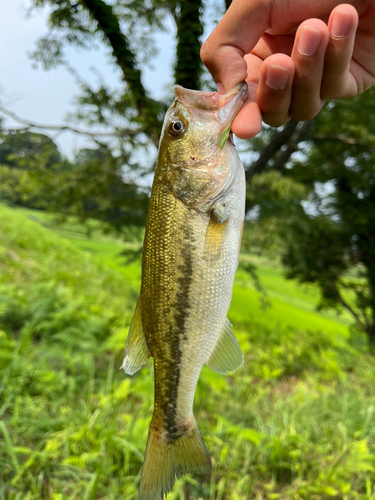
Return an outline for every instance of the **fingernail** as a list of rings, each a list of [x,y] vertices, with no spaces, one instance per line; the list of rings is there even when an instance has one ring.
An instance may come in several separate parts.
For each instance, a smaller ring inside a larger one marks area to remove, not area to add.
[[[266,67],[265,74],[265,80],[268,86],[274,89],[284,89],[288,81],[290,75],[290,71],[282,66],[276,65],[270,65]]]
[[[301,28],[298,43],[298,48],[297,46],[299,52],[304,55],[309,56],[313,55],[317,50],[322,39],[322,35],[319,31],[314,28],[307,26]]]
[[[331,35],[336,38],[340,38],[346,35],[349,30],[352,21],[352,17],[345,11],[340,10],[335,12],[332,20],[331,31]]]
[[[224,95],[226,92],[224,86],[220,83],[216,83],[218,93],[221,95]]]

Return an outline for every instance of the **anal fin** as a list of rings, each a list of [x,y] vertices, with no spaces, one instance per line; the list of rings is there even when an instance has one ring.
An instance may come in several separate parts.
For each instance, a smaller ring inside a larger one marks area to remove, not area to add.
[[[143,366],[151,355],[148,348],[144,334],[143,329],[141,310],[141,303],[139,297],[135,310],[129,329],[125,350],[124,360],[122,366],[121,366],[127,374],[132,375]]]
[[[242,367],[244,360],[243,353],[237,339],[231,329],[229,320],[226,320],[225,325],[214,349],[206,363],[206,365],[214,371],[218,373],[226,375],[233,372]]]

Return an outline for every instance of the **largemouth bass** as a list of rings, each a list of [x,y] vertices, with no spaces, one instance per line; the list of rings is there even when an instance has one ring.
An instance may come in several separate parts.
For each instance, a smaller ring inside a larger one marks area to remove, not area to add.
[[[247,84],[241,84],[223,96],[216,93],[187,90],[179,86],[175,87],[176,99],[165,116],[151,196],[143,250],[141,291],[129,330],[123,366],[126,373],[132,375],[152,356],[154,361],[155,385],[154,411],[150,426],[140,484],[140,500],[154,500],[162,498],[173,486],[176,477],[186,473],[209,473],[211,462],[193,414],[193,398],[200,373],[204,363],[218,373],[232,372],[243,365],[243,354],[227,319],[235,272],[237,268],[245,205],[245,181],[244,170],[233,143],[225,140],[218,144],[219,137],[229,133],[230,123],[247,96]]]

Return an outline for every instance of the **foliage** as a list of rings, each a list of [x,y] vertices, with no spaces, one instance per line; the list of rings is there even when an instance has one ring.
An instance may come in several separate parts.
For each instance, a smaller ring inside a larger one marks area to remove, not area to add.
[[[0,500],[69,499],[135,499],[152,405],[152,372],[150,362],[134,377],[127,377],[118,370],[139,284],[140,262],[121,268],[113,269],[41,226],[37,220],[26,220],[24,213],[0,206],[0,345],[0,434]],[[195,413],[213,461],[211,484],[200,484],[188,475],[178,482],[170,498],[254,499],[317,499],[368,500],[375,497],[374,428],[373,422],[375,374],[373,357],[360,333],[312,332],[285,327],[270,329],[245,317],[244,308],[232,308],[231,319],[245,353],[245,367],[231,377],[220,376],[204,368],[197,390]],[[272,306],[266,314],[272,316]]]
[[[40,146],[26,150],[23,144],[27,135],[34,138],[39,134],[14,131],[7,134],[12,140],[0,146],[0,164],[5,163],[3,156],[10,157],[7,148],[15,155],[23,156],[28,169],[35,173],[34,163],[38,163],[37,182],[48,199],[34,203],[29,193],[10,193],[16,176],[25,178],[19,173],[8,176],[2,199],[24,205],[27,198],[30,207],[44,207],[62,214],[62,219],[68,214],[79,214],[82,220],[95,217],[106,222],[108,228],[119,232],[127,224],[143,224],[148,203],[146,194],[138,185],[139,177],[153,169],[152,157],[158,144],[166,104],[151,97],[143,85],[141,63],[150,62],[156,49],[155,36],[173,23],[176,28],[176,48],[175,77],[179,83],[191,88],[199,88],[202,69],[199,57],[200,38],[203,33],[203,4],[201,0],[192,2],[178,1],[166,2],[158,0],[125,2],[120,0],[112,3],[101,0],[31,0],[32,6],[37,9],[49,6],[48,33],[38,40],[36,49],[31,56],[35,64],[49,70],[64,64],[76,78],[82,93],[77,97],[78,111],[70,119],[82,121],[99,132],[99,137],[92,133],[96,143],[95,154],[83,164],[72,165],[59,175],[43,172],[49,165],[41,155]],[[116,89],[108,87],[102,77],[97,85],[84,81],[76,70],[70,66],[65,53],[70,46],[90,51],[94,45],[102,44],[110,48],[113,64],[123,74]],[[145,156],[145,151],[149,162],[146,168],[141,166],[140,158]],[[48,138],[45,143],[59,154],[53,141]],[[54,164],[62,163],[60,157]]]
[[[374,172],[375,158],[375,129],[372,121],[368,119],[375,105],[375,94],[373,89],[352,100],[331,103],[310,125],[308,134],[300,138],[300,151],[282,164],[279,160],[289,148],[288,144],[268,160],[263,172],[254,176],[248,192],[249,203],[257,208],[257,224],[268,221],[263,228],[273,227],[284,244],[283,259],[290,277],[297,278],[302,282],[313,282],[318,284],[321,290],[321,308],[332,307],[349,311],[359,327],[366,331],[371,339],[375,339],[375,243],[373,231],[375,207]],[[254,145],[258,148],[262,141],[261,137]]]
[[[79,151],[74,161],[75,168],[61,174],[46,176],[44,171],[39,171],[37,174],[44,186],[48,188],[48,192],[54,193],[53,198],[48,205],[49,210],[58,214],[60,220],[66,220],[67,215],[78,215],[83,222],[93,218],[103,221],[109,230],[115,230],[119,233],[125,231],[127,225],[135,225],[144,226],[149,199],[147,192],[138,188],[134,182],[126,179],[125,168],[122,163],[123,158],[114,156],[107,147],[103,146],[94,149],[87,149]]]
[[[0,165],[0,201],[10,204],[39,208],[45,208],[47,203],[47,198],[44,191],[42,195],[40,183],[27,171],[14,168],[12,168],[6,165]]]
[[[319,188],[311,193],[310,201],[314,204],[317,215],[312,217],[308,234],[300,230],[296,239],[298,248],[297,254],[290,247],[286,260],[289,264],[293,276],[298,276],[302,281],[310,280],[317,281],[322,289],[323,305],[343,304],[346,308],[351,308],[358,325],[366,331],[371,338],[375,339],[375,242],[373,232],[374,225],[375,193],[373,178],[375,174],[375,129],[373,123],[365,118],[374,106],[375,93],[371,90],[350,103],[344,101],[333,104],[317,119],[311,131],[312,148],[307,161],[304,166],[297,162],[293,168],[295,176],[310,184],[318,182],[323,186],[328,182],[331,191],[328,195],[319,193]],[[348,302],[343,295],[347,289],[354,293],[355,301],[353,305]],[[358,270],[356,274],[348,278],[347,273],[354,269]],[[296,234],[296,229],[292,227],[292,235]]]
[[[49,17],[50,33],[40,39],[36,50],[33,55],[34,60],[46,69],[50,69],[62,64],[70,67],[65,55],[66,47],[71,46],[90,49],[92,41],[101,42],[110,48],[113,60],[122,73],[123,81],[114,96],[102,81],[97,89],[82,81],[78,73],[74,71],[83,92],[80,99],[82,107],[78,116],[85,117],[87,107],[89,115],[96,117],[96,123],[101,123],[110,128],[116,122],[120,143],[129,138],[127,133],[131,132],[131,140],[138,145],[144,142],[144,134],[157,146],[163,117],[166,107],[163,101],[158,102],[151,98],[144,87],[139,62],[150,62],[155,48],[155,36],[158,32],[167,30],[168,23],[174,23],[177,33],[175,75],[177,82],[192,88],[199,88],[201,69],[199,54],[200,45],[199,39],[203,33],[203,23],[202,19],[203,7],[201,0],[164,2],[160,0],[129,2],[119,0],[113,4],[107,3],[103,0],[81,0],[77,2],[56,0],[33,0],[35,7],[40,8],[46,5],[51,6],[51,13]]]
[[[46,208],[53,199],[50,192],[46,188],[44,180],[52,176],[53,177],[72,168],[69,162],[62,157],[55,143],[46,135],[23,130],[15,131],[4,130],[0,126],[0,200],[12,204],[36,208]],[[38,171],[44,174],[39,178],[33,174]]]
[[[2,130],[0,136],[0,164],[29,171],[29,174],[2,169],[3,186],[0,193],[0,200],[35,208],[46,208],[60,214],[60,219],[64,220],[68,214],[78,214],[83,221],[93,217],[106,222],[108,228],[120,233],[127,224],[144,224],[148,201],[147,193],[140,186],[139,178],[153,170],[155,149],[158,144],[166,103],[152,98],[143,85],[141,63],[150,62],[156,49],[155,37],[159,32],[167,30],[172,22],[176,26],[176,48],[175,76],[180,84],[199,89],[202,69],[199,57],[200,38],[203,33],[203,3],[199,0],[192,2],[178,1],[166,2],[159,0],[125,2],[121,0],[111,3],[100,0],[30,0],[35,10],[49,6],[47,34],[38,40],[36,49],[31,55],[33,62],[47,70],[63,65],[74,75],[81,90],[81,95],[77,97],[77,111],[70,121],[83,121],[95,130],[92,134],[96,144],[84,162],[79,156],[71,163],[62,158],[54,142],[47,136],[28,131],[35,128],[34,122],[20,130]],[[69,47],[90,50],[99,44],[110,47],[113,65],[123,73],[116,88],[109,88],[101,77],[97,85],[84,81],[77,70],[71,67],[65,53]],[[146,166],[140,164],[146,153],[147,159]]]
[[[107,146],[101,145],[94,149],[87,148],[78,151],[72,163],[62,157],[56,145],[49,137],[25,131],[4,131],[0,136],[0,156],[6,165],[0,165],[0,200],[11,204],[33,208],[44,209],[57,213],[60,221],[66,220],[68,215],[79,215],[80,219],[87,222],[91,217],[105,222],[108,229],[124,232],[127,225],[144,225],[148,203],[147,191],[140,189],[132,179],[134,165],[129,164],[130,160],[129,156],[125,151],[119,155],[115,156]]]
[[[55,143],[47,135],[23,130],[7,130],[0,127],[0,164],[10,166],[8,167],[28,168],[24,161],[31,157],[38,157],[38,159],[43,165],[45,169],[52,170],[58,165],[62,163],[63,159]]]
[[[62,214],[62,219],[68,214],[79,215],[83,221],[93,216],[107,223],[107,227],[120,231],[124,225],[144,222],[148,196],[138,187],[134,172],[149,173],[153,165],[141,169],[139,157],[146,149],[148,160],[157,144],[166,103],[152,99],[142,83],[142,67],[155,49],[155,36],[172,22],[176,30],[176,57],[174,63],[174,77],[177,83],[198,89],[203,80],[199,56],[199,40],[203,32],[203,10],[211,8],[200,0],[167,2],[156,0],[134,2],[95,0],[32,0],[36,9],[49,5],[49,33],[40,39],[32,58],[46,69],[64,64],[76,75],[82,91],[76,118],[100,126],[100,131],[114,134],[105,144],[100,141],[91,158],[74,169],[61,169],[62,175],[44,174],[40,168],[38,182],[47,194],[54,192],[55,196],[44,203],[34,201],[27,188],[23,194],[15,186],[15,175],[2,172],[6,179],[2,196],[3,200],[32,203],[37,207],[46,206]],[[276,132],[267,127],[250,147],[251,154],[259,153],[259,158],[247,167],[249,220],[256,213],[253,224],[261,241],[248,238],[247,245],[268,245],[284,254],[283,260],[289,270],[289,275],[302,281],[319,283],[322,294],[321,307],[335,307],[349,311],[359,326],[375,340],[375,243],[372,231],[374,224],[374,126],[369,117],[374,109],[374,91],[370,90],[357,99],[328,104],[325,110],[313,121],[302,124],[292,120]],[[110,49],[112,60],[122,74],[123,79],[116,89],[109,89],[102,80],[95,86],[83,81],[76,70],[71,69],[65,55],[68,46],[89,50],[93,43],[102,43]],[[45,158],[36,162],[40,167],[51,168]],[[228,6],[230,2],[222,2],[221,9]],[[259,221],[264,229],[259,231]]]

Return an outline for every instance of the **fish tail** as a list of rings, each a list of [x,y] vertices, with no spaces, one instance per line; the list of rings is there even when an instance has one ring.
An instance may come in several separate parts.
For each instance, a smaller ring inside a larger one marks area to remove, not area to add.
[[[200,475],[208,475],[211,469],[211,461],[200,432],[194,418],[193,422],[185,432],[177,438],[167,439],[165,432],[161,432],[150,426],[143,467],[142,467],[140,484],[139,489],[139,500],[160,500],[171,490],[175,481],[175,476],[179,477],[184,474],[193,473]]]

